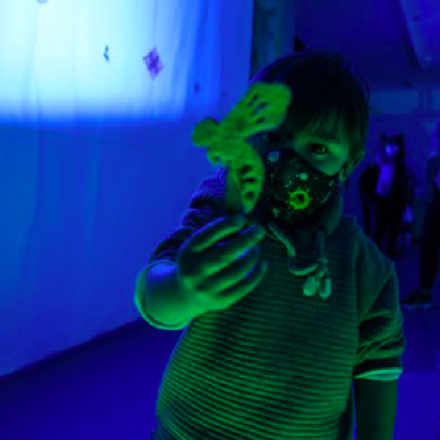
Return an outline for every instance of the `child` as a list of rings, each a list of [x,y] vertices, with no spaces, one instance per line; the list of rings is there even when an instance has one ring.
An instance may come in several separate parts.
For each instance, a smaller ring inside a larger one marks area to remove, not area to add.
[[[397,397],[397,381],[402,371],[401,357],[405,348],[396,272],[393,264],[362,231],[354,218],[343,215],[343,202],[338,182],[345,180],[363,157],[368,123],[368,103],[364,88],[339,56],[319,52],[308,51],[278,60],[259,73],[254,81],[285,84],[291,89],[292,99],[285,121],[277,130],[260,134],[251,140],[253,147],[261,154],[266,170],[266,179],[260,200],[251,216],[229,216],[224,201],[227,170],[223,169],[203,182],[193,197],[180,227],[160,243],[151,257],[149,266],[137,277],[136,304],[144,319],[158,329],[185,330],[171,357],[161,385],[157,406],[157,426],[151,438],[165,440],[247,439],[252,440],[347,440],[353,438],[354,405],[356,401],[358,440],[392,440]],[[293,193],[302,195],[299,206],[291,203]]]

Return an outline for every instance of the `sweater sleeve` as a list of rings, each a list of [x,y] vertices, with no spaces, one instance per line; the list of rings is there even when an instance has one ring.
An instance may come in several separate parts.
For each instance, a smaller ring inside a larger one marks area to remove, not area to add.
[[[403,329],[403,319],[399,302],[398,278],[393,264],[389,263],[384,280],[378,290],[378,294],[373,296],[373,300],[369,303],[365,313],[360,317],[359,332],[360,337],[354,373],[354,379],[395,380],[403,373],[402,356],[406,348],[406,342]],[[365,294],[369,291],[370,286],[374,289],[374,280],[373,283],[363,285]],[[372,279],[380,277],[380,273],[378,269]]]

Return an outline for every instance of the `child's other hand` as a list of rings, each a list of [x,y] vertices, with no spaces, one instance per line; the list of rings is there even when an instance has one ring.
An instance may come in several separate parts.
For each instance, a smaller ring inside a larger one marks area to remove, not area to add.
[[[242,216],[221,218],[209,224],[189,238],[182,247],[177,257],[178,271],[178,279],[183,293],[194,307],[204,313],[210,311],[226,309],[251,292],[261,281],[268,266],[261,262],[258,244],[265,235],[264,229],[258,226],[253,226],[243,229],[247,220]]]

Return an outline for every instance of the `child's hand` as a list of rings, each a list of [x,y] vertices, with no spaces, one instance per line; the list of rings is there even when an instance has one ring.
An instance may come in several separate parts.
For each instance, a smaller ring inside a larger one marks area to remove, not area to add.
[[[247,141],[249,137],[261,132],[274,129],[280,125],[284,119],[291,99],[291,90],[284,84],[267,84],[259,82],[252,85],[245,95],[221,122],[211,118],[206,118],[195,127],[192,137],[193,144],[200,147],[206,147],[208,151],[208,158],[213,165],[221,165],[228,168],[226,199],[227,208],[233,212],[249,214],[256,205],[264,183],[264,165],[260,156]],[[242,176],[245,168],[247,176]]]
[[[245,218],[241,216],[224,218],[214,221],[195,233],[182,247],[177,258],[179,284],[185,297],[196,310],[200,310],[200,314],[210,311],[226,309],[252,291],[261,281],[268,267],[260,261],[259,249],[257,245],[265,235],[264,228],[253,226],[242,230],[245,225]]]

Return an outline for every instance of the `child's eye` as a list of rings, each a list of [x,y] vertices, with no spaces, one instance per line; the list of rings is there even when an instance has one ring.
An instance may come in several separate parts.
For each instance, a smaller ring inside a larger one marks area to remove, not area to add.
[[[318,156],[322,156],[328,154],[329,150],[328,149],[325,145],[314,143],[315,144],[310,144],[308,147],[308,151],[309,151],[313,154]]]

